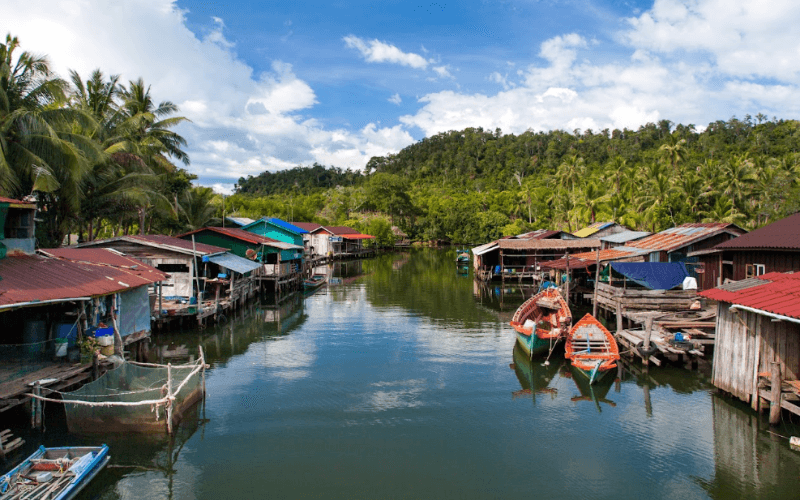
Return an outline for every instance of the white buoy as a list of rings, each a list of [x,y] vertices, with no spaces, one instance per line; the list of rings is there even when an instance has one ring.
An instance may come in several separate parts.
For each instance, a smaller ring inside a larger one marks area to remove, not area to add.
[[[791,437],[790,438],[790,446],[800,449],[800,437],[793,436]]]
[[[543,364],[545,366],[549,366],[549,361],[546,360]]]

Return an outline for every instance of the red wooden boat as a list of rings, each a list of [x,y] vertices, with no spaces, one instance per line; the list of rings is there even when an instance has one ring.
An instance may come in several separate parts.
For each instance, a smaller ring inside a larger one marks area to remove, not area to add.
[[[517,341],[529,357],[541,353],[548,352],[556,342],[564,338],[569,330],[572,321],[571,312],[566,302],[559,292],[557,288],[547,288],[524,302],[517,310],[510,323],[517,333]]]
[[[616,363],[620,358],[618,346],[612,334],[592,315],[587,313],[584,317],[573,326],[567,337],[565,349],[565,356],[577,370],[588,378],[591,385],[617,367]]]

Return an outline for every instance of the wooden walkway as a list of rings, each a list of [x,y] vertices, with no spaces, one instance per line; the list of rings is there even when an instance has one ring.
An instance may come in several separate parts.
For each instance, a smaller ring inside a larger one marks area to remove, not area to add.
[[[32,392],[31,384],[42,380],[41,386],[48,389],[61,391],[76,385],[83,384],[92,379],[92,364],[81,364],[55,363],[51,365],[0,384],[0,414],[10,409],[25,403],[32,398],[26,395]],[[0,363],[0,373],[11,370]]]

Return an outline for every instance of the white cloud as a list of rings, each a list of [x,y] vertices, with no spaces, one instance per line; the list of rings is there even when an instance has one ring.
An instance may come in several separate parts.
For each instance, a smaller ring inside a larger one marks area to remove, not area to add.
[[[769,4],[739,0],[656,0],[652,9],[628,21],[628,28],[616,37],[626,45],[607,47],[574,33],[554,37],[541,43],[539,56],[547,62],[518,71],[523,84],[513,89],[504,75],[494,71],[487,79],[503,85],[503,91],[493,95],[459,93],[448,91],[429,93],[418,100],[423,106],[415,113],[400,118],[407,127],[418,127],[427,135],[474,126],[519,133],[527,130],[574,129],[635,128],[664,118],[701,127],[713,120],[762,112],[770,116],[796,116],[800,111],[800,103],[791,97],[800,91],[800,40],[794,28],[800,21],[800,3],[780,1]],[[596,50],[609,49],[631,49],[628,59],[605,57],[602,63],[591,60]]]
[[[437,67],[432,67],[433,71],[441,78],[448,78],[453,79],[454,77],[449,71],[447,66],[435,66]]]
[[[411,67],[417,69],[427,69],[429,61],[417,54],[404,52],[395,46],[376,40],[366,41],[354,35],[348,35],[343,38],[346,45],[350,48],[357,49],[367,62],[386,63],[393,63]]]
[[[638,17],[627,19],[632,29],[623,34],[623,39],[635,47],[670,54],[680,51],[705,51],[713,55],[714,60],[720,71],[728,75],[789,79],[796,82],[800,72],[800,39],[797,35],[797,26],[800,21],[800,3],[794,0],[773,0],[768,2],[719,0],[655,0],[653,8]]]
[[[296,76],[291,64],[273,59],[270,71],[258,75],[236,55],[234,45],[224,35],[224,20],[212,18],[212,29],[199,38],[186,27],[185,13],[177,8],[173,0],[132,0],[124,2],[106,2],[87,0],[53,0],[45,1],[9,0],[0,19],[0,31],[18,35],[24,50],[48,55],[54,69],[63,76],[73,68],[86,78],[98,66],[106,74],[121,74],[123,83],[142,76],[156,101],[170,100],[179,105],[181,114],[192,120],[176,129],[188,140],[187,150],[192,161],[190,171],[199,175],[199,183],[207,185],[230,185],[240,177],[318,162],[348,168],[361,169],[374,151],[394,152],[414,141],[408,133],[398,134],[398,128],[379,129],[374,124],[361,131],[328,130],[309,114],[319,100],[309,84]],[[389,45],[372,43],[372,56],[380,60],[401,60],[413,65],[428,64],[417,55],[393,51]]]
[[[402,99],[398,92],[394,94],[387,100],[390,102],[399,105],[402,103]]]

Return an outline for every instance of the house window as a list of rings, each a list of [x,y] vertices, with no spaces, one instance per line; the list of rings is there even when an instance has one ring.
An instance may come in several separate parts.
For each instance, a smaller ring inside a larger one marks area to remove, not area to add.
[[[746,278],[751,278],[759,276],[765,274],[765,265],[761,264],[746,264]]]

